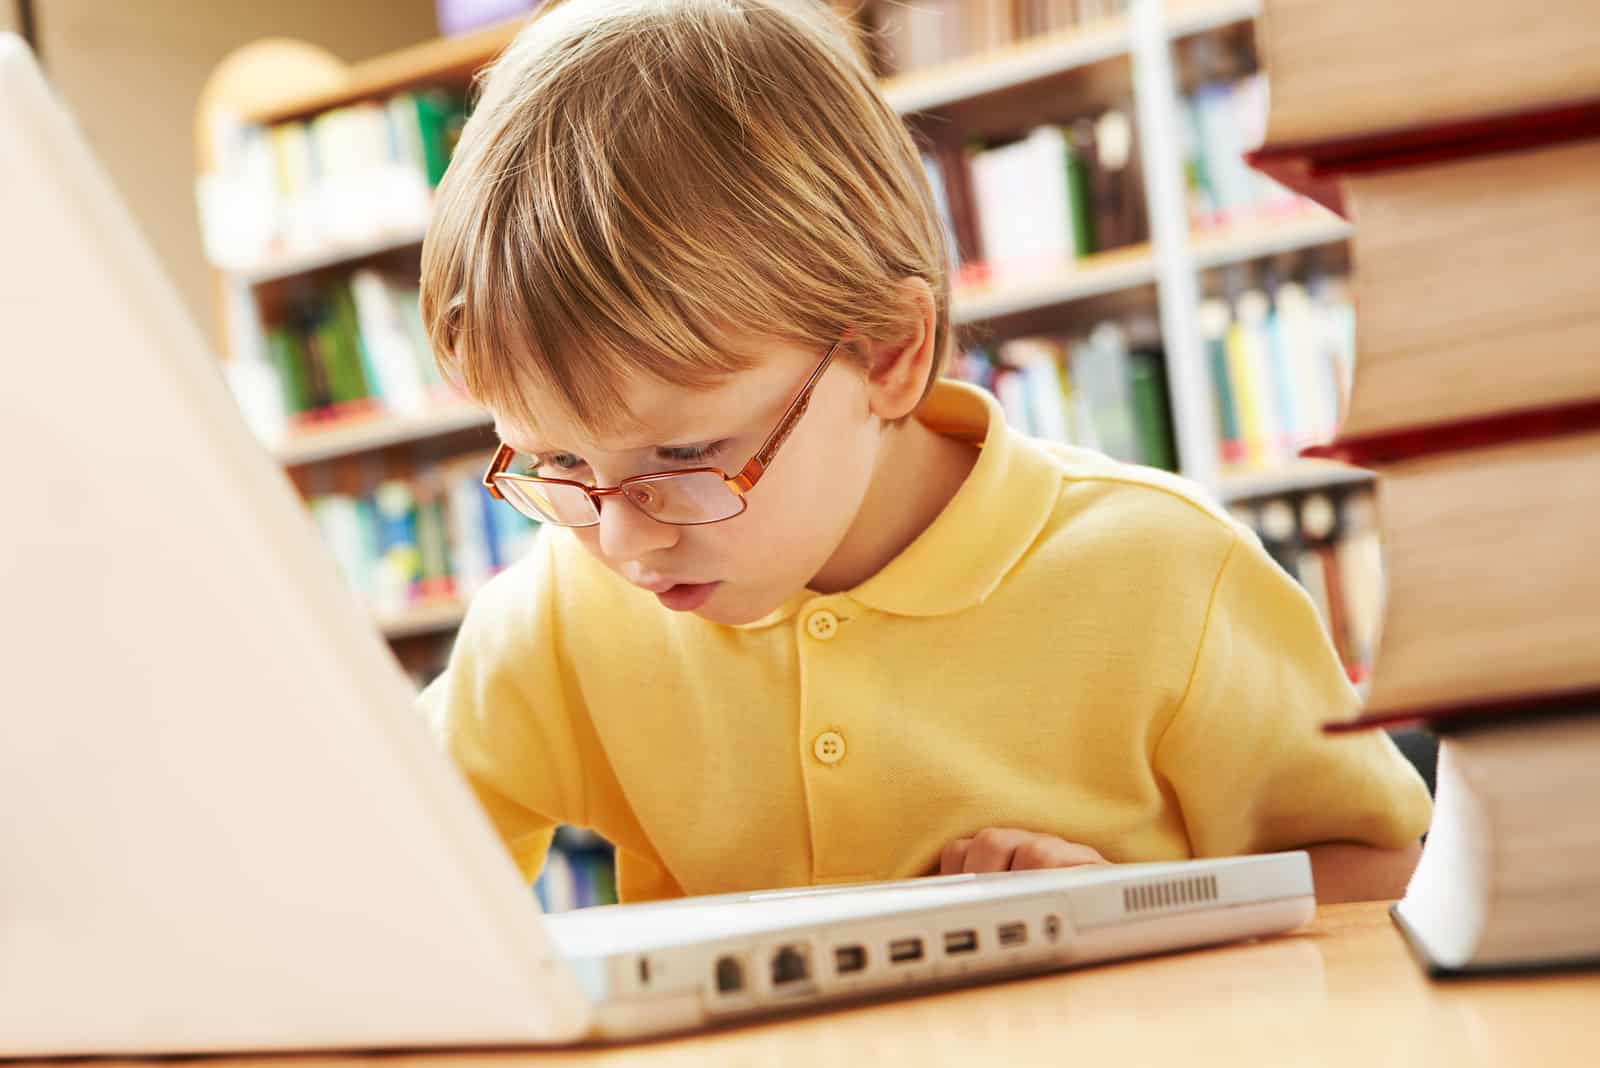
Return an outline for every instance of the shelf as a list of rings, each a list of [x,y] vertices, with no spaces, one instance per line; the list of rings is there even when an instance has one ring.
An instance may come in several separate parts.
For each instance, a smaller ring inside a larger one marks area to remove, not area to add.
[[[1127,17],[1119,16],[1098,20],[1089,25],[1010,44],[992,52],[886,79],[882,87],[893,108],[903,114],[939,107],[1021,85],[1127,53],[1131,44]],[[334,90],[292,96],[242,116],[248,122],[267,124],[310,116],[323,110],[382,97],[421,84],[463,82],[507,47],[526,21],[522,16],[461,36],[439,38],[351,67],[346,83]],[[1175,0],[1168,5],[1168,33],[1174,37],[1190,35],[1257,16],[1261,0]]]
[[[218,266],[233,276],[236,281],[248,286],[258,286],[329,267],[421,245],[426,234],[428,219],[422,219],[409,226],[381,232],[360,241],[332,244],[299,253],[275,257],[250,266]]]
[[[325,110],[369,100],[377,100],[419,85],[466,84],[473,74],[507,47],[526,21],[524,15],[464,35],[441,37],[349,67],[347,80],[335,90],[289,96],[269,106],[253,110],[240,117],[246,122],[268,124],[308,117]]]
[[[1367,482],[1375,476],[1371,470],[1326,461],[1302,460],[1276,469],[1234,474],[1223,472],[1219,481],[1218,494],[1226,502],[1279,495],[1292,492],[1324,489]]]
[[[326,427],[296,432],[272,450],[280,464],[290,467],[321,461],[474,428],[492,426],[491,417],[483,410],[463,402],[413,416],[378,415],[330,423]]]
[[[1166,7],[1166,25],[1168,36],[1174,38],[1197,34],[1258,17],[1261,11],[1261,0],[1172,0]]]
[[[1025,38],[990,51],[885,79],[880,88],[895,112],[906,115],[961,103],[992,93],[1013,89],[1128,53],[1132,42],[1128,17],[1112,16],[1046,35]],[[1255,17],[1260,11],[1260,0],[1179,0],[1168,5],[1167,36],[1180,38]]]
[[[906,114],[954,104],[1026,84],[1127,53],[1131,44],[1127,17],[1115,16],[1052,34],[1021,40],[993,51],[883,80],[883,93],[897,113]],[[492,59],[511,42],[524,20],[513,19],[461,37],[437,39],[351,68],[349,81],[336,91],[305,94],[245,115],[246,121],[271,123],[313,114],[325,109],[384,96],[418,84],[465,78]],[[420,245],[428,228],[426,220],[356,242],[337,244],[247,266],[217,265],[246,286],[257,286],[332,266]],[[1169,36],[1183,37],[1256,16],[1261,0],[1176,0],[1168,5]],[[1144,284],[1154,279],[1153,267],[1150,274],[1126,285]],[[1237,255],[1241,260],[1283,249]],[[974,318],[990,318],[999,313],[985,311]],[[1224,257],[1216,263],[1236,262]]]
[[[896,113],[903,115],[926,111],[1015,87],[1125,54],[1129,51],[1130,39],[1127,18],[1118,16],[1095,21],[1089,25],[1022,40],[985,53],[887,78],[881,84],[882,93]]]
[[[433,601],[421,602],[400,613],[377,616],[377,624],[386,639],[394,640],[451,630],[459,626],[465,616],[465,603],[453,598],[442,598]]]
[[[1002,280],[980,287],[959,287],[952,294],[952,322],[958,325],[993,319],[1128,289],[1153,282],[1156,275],[1155,259],[1147,243],[1088,256],[1067,268],[1015,280]]]
[[[1350,236],[1352,229],[1349,223],[1319,208],[1309,208],[1304,212],[1281,219],[1242,222],[1214,230],[1195,231],[1190,235],[1195,263],[1198,269],[1213,268],[1343,241]]]

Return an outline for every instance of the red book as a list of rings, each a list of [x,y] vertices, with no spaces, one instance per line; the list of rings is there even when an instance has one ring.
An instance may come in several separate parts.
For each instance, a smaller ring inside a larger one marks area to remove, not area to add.
[[[1417,127],[1390,130],[1335,140],[1266,145],[1246,154],[1247,161],[1270,177],[1342,214],[1346,213],[1339,177],[1426,165],[1600,137],[1600,98],[1549,108],[1509,112]]]

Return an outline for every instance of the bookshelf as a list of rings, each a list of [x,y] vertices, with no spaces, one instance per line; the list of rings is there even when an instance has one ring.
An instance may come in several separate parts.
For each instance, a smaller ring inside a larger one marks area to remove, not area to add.
[[[272,448],[275,456],[285,467],[295,467],[424,440],[491,425],[489,415],[478,407],[463,402],[443,404],[428,412],[411,416],[375,414],[364,417],[332,421],[324,427],[297,431]]]
[[[1260,0],[1133,0],[1128,13],[1012,44],[990,52],[884,79],[884,92],[894,108],[910,120],[931,112],[971,115],[1004,97],[1006,110],[1061,90],[1061,77],[1122,63],[1129,72],[1136,119],[1144,149],[1144,191],[1152,239],[1084,257],[1066,268],[957,290],[951,302],[954,321],[969,327],[1044,316],[1141,292],[1154,294],[1165,351],[1167,387],[1181,471],[1225,500],[1341,484],[1366,477],[1327,465],[1297,464],[1242,474],[1218,467],[1216,416],[1200,344],[1198,273],[1343,241],[1349,228],[1332,215],[1313,212],[1194,230],[1184,200],[1175,51],[1182,39],[1236,26],[1256,17]],[[430,42],[348,67],[314,48],[294,42],[261,42],[225,60],[208,86],[196,124],[203,174],[221,131],[311,118],[334,108],[383,100],[400,91],[462,86],[512,40],[521,22],[515,20],[466,35]],[[427,228],[420,213],[362,235],[284,254],[215,261],[225,349],[231,359],[262,357],[263,315],[284,290],[352,265],[413,260]],[[489,427],[487,415],[465,403],[447,403],[405,417],[375,413],[282,432],[269,445],[278,462],[303,474],[326,466],[370,464],[368,458]],[[450,632],[461,620],[460,601],[432,599],[377,620],[384,635],[399,643]]]

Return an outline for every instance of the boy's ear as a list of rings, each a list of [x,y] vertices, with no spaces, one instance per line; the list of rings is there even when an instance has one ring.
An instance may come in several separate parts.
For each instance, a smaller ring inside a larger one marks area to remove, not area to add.
[[[904,305],[908,310],[907,329],[900,337],[886,341],[869,342],[867,349],[867,378],[869,406],[873,414],[886,422],[902,419],[914,411],[923,397],[935,360],[936,310],[931,287],[920,276],[903,279]]]

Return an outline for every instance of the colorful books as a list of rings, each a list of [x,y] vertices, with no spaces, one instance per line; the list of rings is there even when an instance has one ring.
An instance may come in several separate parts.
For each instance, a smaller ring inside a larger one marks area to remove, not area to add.
[[[1336,429],[1355,359],[1354,311],[1346,280],[1318,276],[1306,282],[1284,281],[1269,291],[1255,288],[1242,291],[1232,303],[1216,297],[1202,302],[1199,315],[1212,393],[1222,469],[1236,472],[1280,467],[1292,461],[1302,448],[1327,439]]]
[[[210,260],[234,271],[255,269],[275,259],[349,245],[387,234],[419,234],[431,208],[431,192],[441,179],[467,116],[467,100],[462,94],[441,89],[402,92],[384,102],[357,103],[269,127],[243,126],[220,133],[217,166],[200,181],[201,229]]]
[[[532,888],[544,912],[561,912],[579,908],[616,904],[618,900],[613,848],[596,834],[563,825],[557,831],[543,869]]]
[[[346,278],[303,291],[280,323],[270,328],[265,338],[269,375],[229,376],[236,393],[267,389],[276,394],[264,404],[256,396],[240,396],[242,408],[272,411],[276,418],[257,420],[258,431],[270,439],[332,420],[384,412],[401,415],[415,415],[454,398],[440,376],[423,335],[415,285],[363,267]]]
[[[1162,352],[1156,344],[1129,340],[1154,337],[1154,325],[1136,321],[1130,325],[1102,322],[1084,338],[1026,337],[1009,340],[990,350],[972,349],[957,356],[948,375],[994,392],[1011,426],[1036,437],[1097,449],[1124,461],[1177,470],[1177,456]]]
[[[444,464],[422,466],[415,474],[383,478],[364,493],[313,492],[306,501],[317,526],[352,590],[380,617],[399,617],[416,605],[451,599],[466,600],[493,575],[527,553],[539,526],[513,509],[490,498],[479,482],[491,456],[487,453],[455,458]]]

